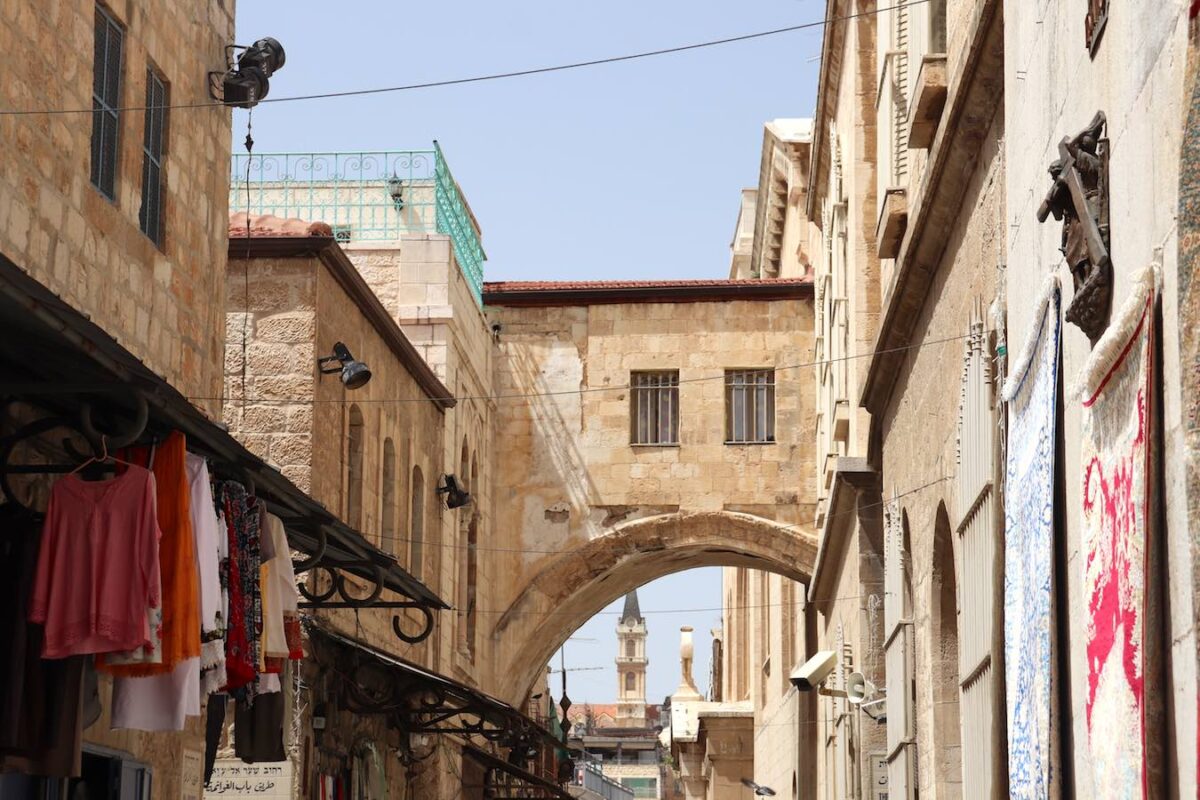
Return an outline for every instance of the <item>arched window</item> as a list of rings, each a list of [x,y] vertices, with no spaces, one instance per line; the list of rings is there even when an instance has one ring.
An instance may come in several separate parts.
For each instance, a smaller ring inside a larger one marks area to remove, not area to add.
[[[383,452],[381,497],[382,504],[381,511],[381,548],[393,553],[397,551],[396,520],[397,499],[396,482],[396,456],[394,442],[390,437],[384,439]]]
[[[472,504],[472,515],[468,529],[466,555],[467,553],[467,607],[466,632],[468,653],[473,662],[475,657],[477,618],[478,556],[477,547],[479,528],[481,521],[479,500],[481,499],[476,456],[474,453],[471,459],[471,472],[469,486],[475,500]]]
[[[961,791],[961,739],[959,705],[960,686],[958,644],[959,638],[956,576],[953,535],[944,504],[939,504],[935,525],[933,549],[933,566],[930,603],[933,642],[932,663],[934,703],[934,746],[943,766],[938,775],[939,796],[948,791],[957,793]]]
[[[636,644],[631,638],[626,641],[626,652],[625,654],[627,658],[636,658]]]
[[[363,467],[363,453],[365,432],[363,414],[356,405],[349,406],[347,433],[346,503],[346,520],[348,525],[356,530],[362,531]]]
[[[631,672],[627,672],[625,675],[625,692],[631,692],[635,691],[635,675]]]
[[[409,571],[417,580],[421,578],[423,570],[424,505],[425,492],[423,475],[420,466],[414,466],[412,471],[410,508],[411,518],[409,536],[410,541],[409,556]]]

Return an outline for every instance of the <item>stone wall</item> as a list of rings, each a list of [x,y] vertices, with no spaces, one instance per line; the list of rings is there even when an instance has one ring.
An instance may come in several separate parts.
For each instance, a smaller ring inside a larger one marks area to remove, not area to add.
[[[133,110],[120,114],[116,201],[107,199],[90,182],[91,114],[5,116],[0,123],[0,150],[8,154],[0,170],[0,251],[115,337],[156,372],[213,414],[220,409],[223,275],[225,261],[230,112],[212,107],[170,111],[165,139],[164,188],[164,243],[161,249],[139,230],[143,152],[144,112]],[[6,77],[0,89],[0,105],[7,109],[92,109],[95,3],[90,0],[9,3],[0,21],[0,45]],[[144,106],[147,66],[152,66],[166,80],[171,103],[207,103],[206,73],[224,63],[224,48],[233,38],[233,5],[219,1],[151,0],[144,2],[121,1],[107,6],[125,30],[120,105]]]
[[[1057,156],[1058,141],[1081,130],[1099,109],[1107,113],[1110,146],[1111,255],[1115,280],[1112,305],[1116,310],[1128,295],[1131,275],[1161,257],[1163,286],[1161,341],[1165,485],[1164,542],[1167,554],[1168,612],[1164,640],[1167,646],[1170,777],[1186,795],[1196,784],[1197,676],[1191,540],[1186,511],[1184,435],[1180,392],[1177,242],[1178,176],[1184,114],[1183,93],[1187,32],[1187,3],[1177,0],[1159,4],[1112,4],[1108,23],[1093,58],[1085,45],[1084,8],[1067,3],[1004,2],[1006,215],[1009,287],[1035,287],[1053,270],[1064,282],[1064,307],[1070,302],[1072,282],[1059,253],[1061,225],[1038,223],[1035,213],[1050,184],[1045,169]],[[1088,693],[1083,630],[1087,604],[1081,593],[1083,572],[1080,509],[1080,407],[1065,401],[1062,425],[1065,520],[1060,535],[1065,537],[1067,558],[1061,574],[1066,578],[1072,631],[1069,675],[1061,675],[1070,691],[1074,764],[1063,764],[1078,796],[1096,795],[1087,758],[1086,698]],[[1064,386],[1073,384],[1091,348],[1080,329],[1064,324],[1061,363]],[[1026,295],[1010,289],[1007,323],[1012,340],[1022,340],[1034,311]]]
[[[497,574],[512,576],[498,584],[500,606],[509,614],[494,621],[502,676],[527,643],[513,632],[540,629],[536,650],[550,646],[611,599],[658,576],[694,565],[680,553],[675,557],[626,561],[628,574],[609,574],[611,559],[626,551],[619,549],[585,563],[558,560],[580,547],[600,546],[621,527],[670,518],[682,534],[693,523],[695,541],[669,533],[658,547],[697,547],[698,542],[736,539],[735,549],[752,541],[721,527],[722,514],[741,514],[765,524],[762,535],[780,522],[779,534],[808,534],[813,509],[811,369],[803,366],[811,359],[811,304],[804,298],[794,300],[649,303],[488,308],[489,320],[500,325],[495,371],[497,464],[494,527],[521,551],[495,555]],[[772,367],[776,369],[776,444],[725,445],[725,368]],[[679,369],[679,446],[635,446],[630,444],[630,370]],[[588,602],[551,610],[549,602],[523,606],[531,591],[541,596],[571,586]],[[595,592],[586,593],[586,583],[608,572],[610,579]],[[710,563],[736,563],[737,556],[709,554]],[[804,564],[791,560],[792,578],[803,574]],[[688,513],[706,522],[686,523]],[[643,548],[632,540],[618,546]],[[569,575],[573,564],[583,571]]]

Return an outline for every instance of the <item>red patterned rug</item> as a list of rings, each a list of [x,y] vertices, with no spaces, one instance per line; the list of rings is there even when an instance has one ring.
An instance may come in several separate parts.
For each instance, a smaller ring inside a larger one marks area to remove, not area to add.
[[[1154,328],[1158,271],[1152,266],[1134,276],[1130,296],[1092,352],[1075,391],[1082,405],[1082,510],[1085,568],[1083,592],[1087,608],[1087,721],[1094,789],[1105,798],[1145,798],[1159,781],[1161,737],[1150,733],[1157,730],[1156,631],[1158,585],[1152,557],[1156,543],[1154,504]]]

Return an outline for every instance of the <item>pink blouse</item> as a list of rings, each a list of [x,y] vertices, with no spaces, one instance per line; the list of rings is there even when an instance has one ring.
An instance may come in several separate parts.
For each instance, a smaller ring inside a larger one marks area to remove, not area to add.
[[[123,651],[148,644],[147,607],[161,607],[161,583],[159,569],[159,538],[153,473],[133,465],[120,475],[108,480],[91,482],[66,474],[53,486],[43,528],[29,620],[45,625],[43,657],[53,659],[75,655]]]

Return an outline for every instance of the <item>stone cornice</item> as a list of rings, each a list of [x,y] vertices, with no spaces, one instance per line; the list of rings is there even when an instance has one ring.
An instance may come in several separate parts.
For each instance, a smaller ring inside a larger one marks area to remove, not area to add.
[[[1003,13],[1001,0],[977,0],[968,35],[950,60],[959,66],[949,80],[950,88],[945,109],[919,188],[909,204],[909,222],[897,257],[872,355],[865,375],[860,403],[878,419],[890,402],[896,374],[908,355],[904,349],[909,344],[956,219],[963,213],[963,195],[971,176],[983,141],[997,113],[1002,113],[1004,62],[1003,37]]]
[[[816,211],[820,199],[824,197],[827,187],[826,172],[828,168],[827,158],[828,144],[826,140],[829,119],[834,115],[842,70],[841,55],[845,37],[846,22],[833,22],[834,17],[841,16],[846,5],[845,0],[826,0],[825,28],[818,81],[818,89],[812,141],[809,187],[805,210],[808,219],[819,225],[821,217]]]
[[[853,528],[855,506],[854,500],[859,490],[873,487],[878,481],[878,474],[868,464],[866,458],[839,457],[834,474],[828,508],[812,573],[808,594],[808,601],[816,605],[833,601],[825,590],[830,589],[836,575],[836,568],[844,559],[845,546],[849,539],[847,532]]]

